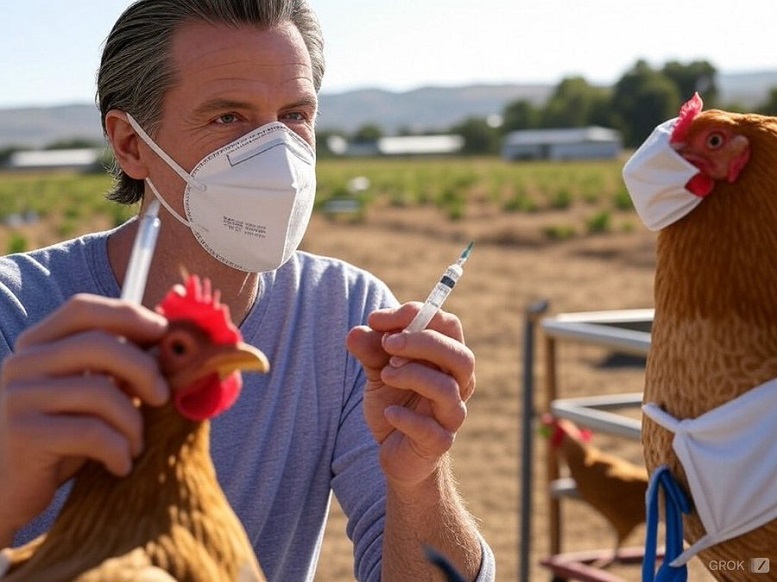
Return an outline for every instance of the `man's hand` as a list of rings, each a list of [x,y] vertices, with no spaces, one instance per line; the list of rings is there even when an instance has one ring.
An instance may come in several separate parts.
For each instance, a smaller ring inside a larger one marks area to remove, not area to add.
[[[139,346],[147,346],[160,339],[166,328],[166,319],[147,309],[117,300],[80,294],[70,300],[44,320],[22,334],[16,343],[15,352],[4,361],[0,373],[0,547],[8,545],[15,531],[33,518],[50,503],[58,487],[73,475],[88,458],[102,463],[108,471],[120,476],[130,472],[133,458],[142,450],[142,423],[137,400],[159,406],[167,400],[169,390],[154,358]]]
[[[411,333],[402,331],[410,322],[421,306],[417,303],[411,303],[395,309],[380,310],[369,315],[368,326],[354,327],[347,339],[348,348],[363,364],[367,378],[364,399],[364,411],[367,423],[380,446],[382,467],[391,485],[400,488],[416,486],[431,476],[453,444],[456,434],[466,418],[466,402],[472,396],[475,386],[475,362],[473,353],[464,345],[461,323],[455,315],[439,311],[425,331]]]

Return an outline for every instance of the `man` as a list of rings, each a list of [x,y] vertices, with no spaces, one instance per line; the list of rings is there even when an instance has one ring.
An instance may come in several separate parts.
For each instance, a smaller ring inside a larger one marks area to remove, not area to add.
[[[466,415],[466,402],[475,388],[474,355],[464,346],[458,318],[441,312],[424,332],[402,333],[419,306],[397,306],[392,294],[374,277],[342,262],[295,251],[311,212],[314,189],[314,124],[323,69],[322,40],[316,19],[304,0],[139,0],[121,16],[107,40],[98,77],[98,98],[106,134],[117,158],[118,180],[112,197],[127,204],[141,200],[141,214],[155,198],[162,204],[161,228],[142,307],[119,300],[138,221],[49,248],[0,260],[0,354],[4,359],[0,381],[0,547],[29,539],[48,528],[67,491],[63,485],[86,459],[94,459],[119,476],[128,473],[142,445],[142,426],[133,398],[158,406],[169,394],[154,360],[141,348],[160,338],[167,322],[151,310],[185,270],[212,279],[246,339],[267,353],[274,369],[268,376],[249,375],[237,406],[212,423],[212,450],[220,481],[251,538],[263,569],[270,580],[311,580],[313,575],[332,489],[348,515],[358,580],[423,580],[434,576],[421,548],[426,543],[448,557],[468,579],[493,579],[493,558],[455,492],[447,453]]]

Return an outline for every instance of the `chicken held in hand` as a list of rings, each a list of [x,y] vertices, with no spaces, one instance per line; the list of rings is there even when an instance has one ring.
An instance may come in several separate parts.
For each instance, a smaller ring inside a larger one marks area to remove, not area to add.
[[[676,569],[696,554],[705,565],[761,557],[777,562],[777,499],[774,483],[777,478],[777,410],[773,380],[777,375],[777,278],[774,266],[777,244],[777,117],[703,109],[698,95],[684,105],[678,118],[659,127],[627,164],[623,176],[646,224],[659,224],[654,294],[655,308],[644,395],[646,405],[642,433],[646,463],[650,471],[665,470],[690,497],[691,511],[683,518],[685,538],[692,546],[671,562]],[[691,178],[674,185],[661,182],[683,164]],[[736,580],[760,580],[759,572],[736,572]],[[722,581],[733,574],[717,570],[710,572]],[[652,221],[658,211],[664,218]]]
[[[240,331],[232,323],[227,308],[219,302],[218,292],[211,293],[210,283],[191,276],[184,286],[178,284],[157,308],[169,321],[169,329],[154,351],[171,390],[171,401],[159,408],[143,406],[145,447],[127,478],[117,478],[96,462],[88,462],[74,478],[72,491],[49,533],[20,548],[5,551],[12,565],[2,582],[60,581],[95,582],[176,580],[194,582],[265,581],[244,530],[219,486],[209,451],[209,419],[229,408],[238,398],[242,384],[241,370],[265,372],[270,368],[266,357],[260,351],[242,342]]]

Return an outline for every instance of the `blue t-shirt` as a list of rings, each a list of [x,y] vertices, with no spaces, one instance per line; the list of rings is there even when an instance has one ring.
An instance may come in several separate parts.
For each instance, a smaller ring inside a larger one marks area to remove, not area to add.
[[[312,580],[319,554],[332,490],[348,518],[347,534],[354,543],[355,573],[358,580],[379,581],[385,508],[385,482],[378,458],[378,447],[365,422],[362,411],[362,394],[365,378],[360,363],[345,350],[345,337],[350,329],[365,322],[370,311],[398,303],[387,287],[374,276],[342,261],[297,251],[281,269],[261,275],[259,297],[240,328],[246,342],[260,348],[272,362],[270,374],[244,374],[244,387],[235,406],[211,422],[211,451],[220,483],[245,528],[268,579],[287,582]],[[0,358],[6,358],[22,330],[40,321],[73,295],[81,292],[119,298],[121,292],[107,258],[108,231],[86,236],[32,252],[0,258]],[[47,530],[66,497],[68,486],[62,487],[51,507],[19,533],[15,542],[20,544]],[[493,555],[484,543],[484,579],[492,577]]]

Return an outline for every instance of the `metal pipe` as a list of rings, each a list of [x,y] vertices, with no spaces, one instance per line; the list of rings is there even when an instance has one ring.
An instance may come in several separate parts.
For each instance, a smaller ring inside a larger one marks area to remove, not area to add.
[[[521,513],[519,539],[519,553],[520,559],[519,582],[529,582],[530,578],[529,568],[530,564],[533,472],[534,392],[534,359],[535,329],[537,321],[547,310],[549,305],[548,301],[539,301],[528,306],[525,312],[523,363],[522,433],[520,437],[521,443]]]

